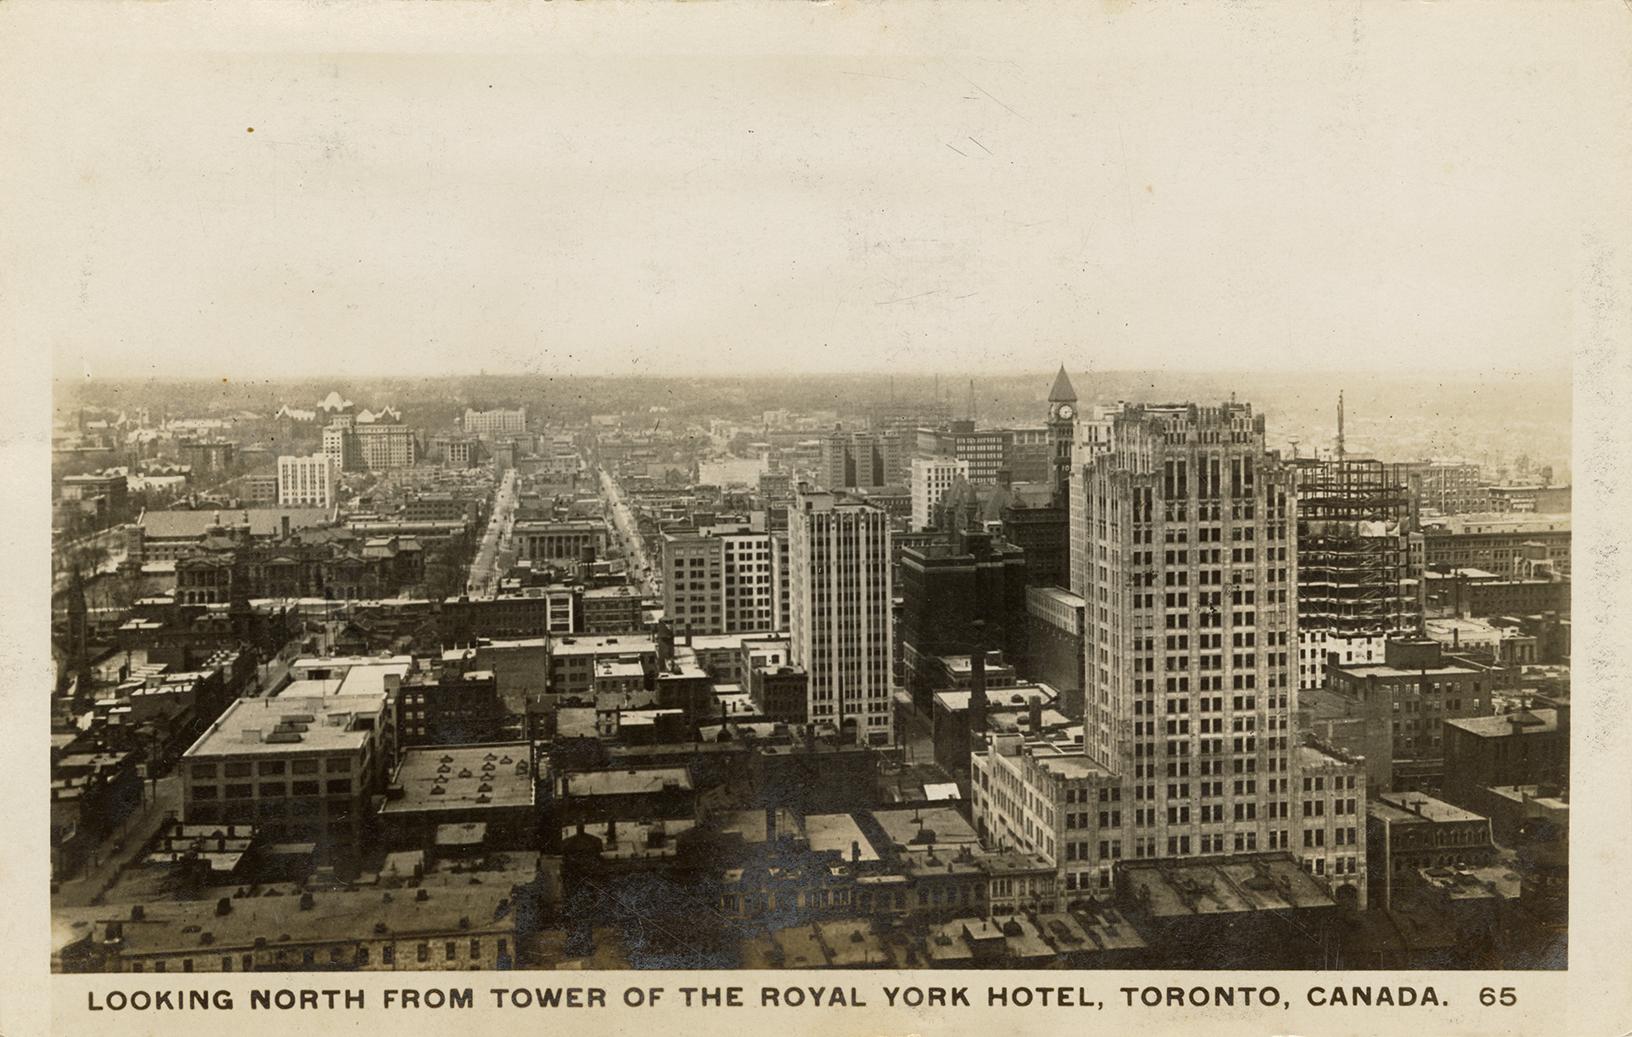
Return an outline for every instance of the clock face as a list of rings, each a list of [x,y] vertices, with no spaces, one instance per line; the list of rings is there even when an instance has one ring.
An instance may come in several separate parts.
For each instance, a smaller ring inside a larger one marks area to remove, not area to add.
[[[1074,409],[1068,404],[1063,404],[1058,407],[1057,413],[1060,419],[1065,420],[1071,420],[1074,416]]]

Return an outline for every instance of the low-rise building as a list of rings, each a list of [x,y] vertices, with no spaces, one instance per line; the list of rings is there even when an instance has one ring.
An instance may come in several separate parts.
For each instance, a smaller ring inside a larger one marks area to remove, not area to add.
[[[970,788],[974,824],[984,844],[1038,855],[1049,861],[1055,873],[1055,887],[1064,904],[1106,894],[1112,889],[1114,863],[1122,858],[1124,822],[1121,784],[1114,774],[1088,760],[1080,744],[1006,734],[990,737],[985,748],[970,757]]]
[[[1294,848],[1302,867],[1324,885],[1338,903],[1364,910],[1367,896],[1366,823],[1367,785],[1364,760],[1313,741],[1297,747],[1294,768],[1302,785],[1295,799],[1299,806],[1300,845]]]
[[[559,521],[522,520],[514,523],[513,534],[519,558],[534,564],[571,563],[576,564],[601,558],[605,554],[608,534],[605,522],[589,520]]]
[[[1445,656],[1440,645],[1432,640],[1394,639],[1386,644],[1383,664],[1328,666],[1329,690],[1360,704],[1363,710],[1389,717],[1392,742],[1392,787],[1434,787],[1439,784],[1443,760],[1443,722],[1452,719],[1485,715],[1491,712],[1491,697],[1499,676],[1489,668],[1464,659]]]
[[[292,698],[284,696],[240,699],[231,705],[184,754],[179,768],[183,784],[182,818],[189,824],[250,824],[263,828],[272,838],[297,837],[309,839],[343,857],[358,848],[369,824],[369,799],[379,788],[394,747],[390,744],[386,694],[371,694]]]
[[[1376,794],[1367,802],[1369,903],[1386,909],[1390,907],[1396,887],[1404,886],[1418,870],[1428,868],[1454,868],[1489,865],[1496,857],[1488,818],[1419,792],[1385,792]]]
[[[442,856],[466,856],[498,850],[536,849],[536,789],[529,741],[410,748],[404,752],[390,780],[379,815],[384,841],[394,849],[420,849]]]
[[[357,971],[507,969],[518,965],[518,890],[515,881],[412,889],[303,893],[298,896],[225,898],[215,901],[159,901],[117,913],[106,907],[76,911],[92,924],[86,935],[98,944],[96,971],[129,973],[348,970]]]
[[[1466,809],[1484,812],[1490,807],[1489,789],[1494,786],[1567,786],[1569,775],[1569,707],[1567,701],[1558,708],[1521,709],[1503,715],[1474,717],[1450,720],[1445,725],[1443,797]]]

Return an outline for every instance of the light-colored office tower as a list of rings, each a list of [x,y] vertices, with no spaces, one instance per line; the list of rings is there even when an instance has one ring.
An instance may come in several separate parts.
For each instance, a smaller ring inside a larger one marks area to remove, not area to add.
[[[891,536],[888,516],[880,507],[801,487],[789,516],[792,659],[808,673],[809,719],[833,722],[862,742],[887,745],[892,739],[892,631]]]
[[[959,477],[968,479],[969,467],[968,462],[942,457],[912,458],[911,465],[912,527],[915,531],[929,528],[933,521],[935,509],[946,492]]]
[[[339,468],[333,457],[321,453],[308,456],[280,456],[278,461],[277,502],[285,506],[331,507],[335,502]]]

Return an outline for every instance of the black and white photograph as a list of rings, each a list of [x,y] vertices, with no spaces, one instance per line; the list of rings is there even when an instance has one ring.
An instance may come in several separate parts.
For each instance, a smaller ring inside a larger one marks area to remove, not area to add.
[[[6,728],[32,859],[4,888],[28,909],[26,955],[62,1032],[182,1033],[402,1020],[433,1033],[602,1018],[715,1032],[739,1005],[775,1027],[867,1034],[1096,1027],[1305,1033],[1538,1031],[1591,976],[1625,974],[1589,942],[1617,929],[1627,801],[1624,626],[1605,592],[1624,588],[1625,427],[1628,387],[1630,13],[1624,3],[1044,4],[146,4],[0,5],[7,223],[0,249],[6,350],[36,368],[17,441],[15,583],[6,605],[14,719]]]

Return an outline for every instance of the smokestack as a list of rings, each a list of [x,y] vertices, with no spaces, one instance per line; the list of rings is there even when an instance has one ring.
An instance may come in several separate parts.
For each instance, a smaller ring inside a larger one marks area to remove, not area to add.
[[[1028,716],[1031,734],[1035,736],[1041,733],[1043,704],[1039,697],[1028,702]]]
[[[985,666],[984,622],[977,620],[974,624],[974,638],[970,656],[971,672],[970,680],[971,692],[969,703],[969,724],[971,732],[984,733],[987,729],[987,717],[988,705]]]

